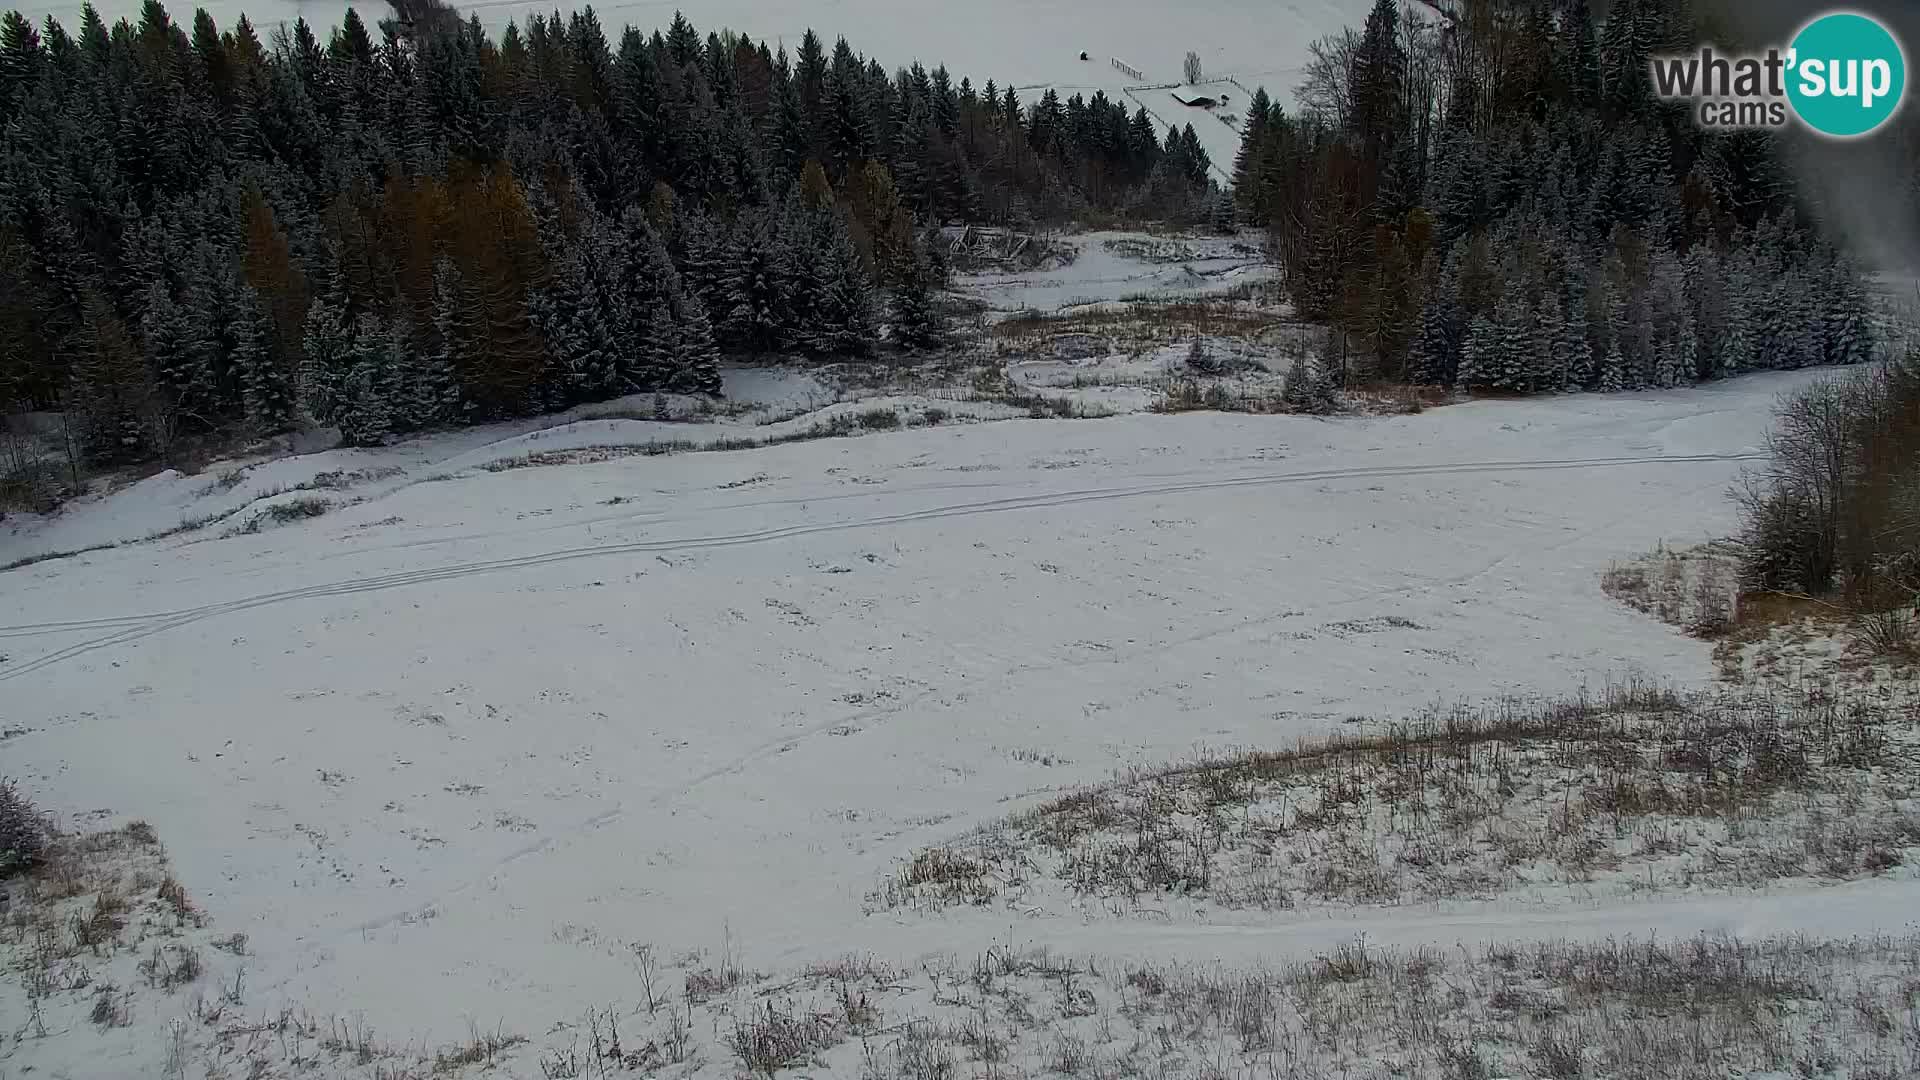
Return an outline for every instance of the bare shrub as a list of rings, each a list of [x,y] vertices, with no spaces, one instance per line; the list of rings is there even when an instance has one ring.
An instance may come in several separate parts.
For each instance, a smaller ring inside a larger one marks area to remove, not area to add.
[[[139,962],[139,970],[152,986],[167,990],[196,981],[203,973],[203,964],[199,951],[192,947],[176,945],[156,945],[148,957]]]
[[[839,1041],[839,1033],[834,1024],[825,1018],[805,1015],[790,1007],[783,1010],[769,1000],[763,1010],[752,1012],[736,1022],[729,1038],[731,1048],[748,1070],[771,1077],[781,1068],[810,1062],[814,1056]]]
[[[84,913],[77,912],[72,915],[70,923],[75,950],[84,949],[97,953],[103,948],[115,944],[126,922],[124,916],[128,908],[127,901],[115,890],[107,887],[98,893],[90,910]]]
[[[1199,896],[1224,907],[1264,909],[1438,901],[1555,884],[1631,892],[1663,887],[1748,886],[1785,877],[1853,878],[1900,865],[1920,842],[1919,785],[1894,763],[1920,752],[1920,713],[1870,692],[1835,693],[1813,688],[1679,695],[1647,684],[1626,684],[1593,696],[1436,709],[1367,734],[1305,740],[1288,750],[1238,752],[1126,776],[1056,799],[953,843],[913,854],[878,893],[884,906],[943,907],[1004,897],[1010,906],[1078,908],[1090,896],[1116,912]]]
[[[1747,589],[1810,596],[1838,596],[1853,613],[1873,616],[1913,607],[1920,596],[1920,368],[1911,360],[1820,381],[1783,398],[1777,406],[1766,467],[1747,476],[1735,495],[1743,517],[1742,583]],[[1901,615],[1861,628],[1864,643],[1900,651],[1909,647]]]
[[[157,887],[156,895],[173,913],[180,922],[198,925],[201,920],[200,913],[187,896],[184,888],[177,879],[169,876]]]
[[[1851,636],[1856,644],[1872,655],[1906,657],[1911,658],[1920,652],[1920,626],[1916,626],[1914,610],[1905,607],[1882,611],[1870,611],[1858,616],[1851,628]]]
[[[89,1019],[95,1024],[104,1028],[125,1027],[131,1022],[131,1015],[126,1000],[113,985],[102,985],[96,989],[94,1003],[89,1012]]]
[[[889,408],[873,408],[859,413],[856,422],[861,429],[872,431],[892,430],[901,427],[901,418],[896,410]]]
[[[509,1035],[499,1028],[489,1032],[470,1024],[468,1038],[461,1044],[441,1050],[434,1056],[433,1069],[436,1073],[457,1072],[472,1066],[491,1068],[506,1051],[526,1041],[523,1036]]]
[[[862,1080],[954,1080],[958,1073],[956,1057],[950,1045],[940,1036],[936,1024],[926,1020],[910,1020],[903,1025],[895,1038],[877,1047],[870,1043],[865,1046]]]

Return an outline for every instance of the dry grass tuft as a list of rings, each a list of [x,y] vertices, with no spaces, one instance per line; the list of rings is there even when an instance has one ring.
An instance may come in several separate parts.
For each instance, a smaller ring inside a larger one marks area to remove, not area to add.
[[[1844,879],[1890,872],[1919,859],[1920,710],[1885,695],[1782,690],[1678,696],[1642,684],[1568,701],[1502,701],[1480,709],[1439,709],[1365,734],[1306,740],[1289,750],[1240,752],[1145,773],[1059,798],[949,845],[916,852],[869,899],[874,906],[929,910],[1001,900],[1012,906],[1073,908],[1092,897],[1117,914],[1145,910],[1170,899],[1261,909],[1434,901],[1556,888],[1626,892],[1668,888],[1751,886],[1786,878]]]

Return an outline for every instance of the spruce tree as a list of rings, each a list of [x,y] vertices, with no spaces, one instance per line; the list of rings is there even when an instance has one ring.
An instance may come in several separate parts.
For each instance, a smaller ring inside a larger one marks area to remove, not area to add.
[[[296,409],[296,395],[292,380],[274,350],[275,329],[254,288],[242,284],[238,298],[240,305],[234,320],[234,357],[242,383],[246,421],[253,430],[265,434],[277,433],[288,429]]]
[[[1875,335],[1867,300],[1857,274],[1849,263],[1841,259],[1831,267],[1824,283],[1828,303],[1825,330],[1826,362],[1832,364],[1850,364],[1867,362],[1874,357],[1876,349]]]
[[[348,395],[344,386],[353,362],[353,342],[341,311],[323,296],[313,301],[304,324],[303,355],[299,378],[299,398],[304,409],[314,420],[324,425],[335,424]]]
[[[1672,385],[1676,386],[1689,384],[1695,379],[1700,368],[1703,349],[1696,320],[1690,311],[1683,314],[1675,350],[1674,364],[1677,370]]]
[[[697,295],[690,292],[679,293],[680,317],[677,323],[677,337],[680,363],[673,382],[674,388],[682,392],[714,395],[721,393],[720,354],[704,304]]]
[[[1457,378],[1457,386],[1463,390],[1497,387],[1503,378],[1505,362],[1500,339],[1501,330],[1494,320],[1483,314],[1474,318],[1471,322],[1463,343]]]
[[[372,313],[362,313],[356,320],[348,353],[348,367],[339,384],[338,406],[331,421],[340,429],[343,446],[378,446],[391,431],[390,402],[394,390],[388,365],[389,343],[385,325]]]
[[[889,312],[891,327],[890,339],[898,347],[912,351],[932,349],[944,343],[945,331],[941,318],[934,305],[931,282],[932,275],[924,256],[916,256],[913,266],[893,290]]]
[[[785,270],[774,236],[763,211],[750,211],[736,224],[734,249],[725,281],[725,326],[727,334],[742,350],[765,353],[774,352],[790,339],[787,317],[789,311]]]
[[[1259,158],[1268,134],[1268,119],[1272,104],[1263,86],[1256,89],[1246,112],[1246,118],[1241,130],[1241,143],[1233,164],[1232,185],[1234,194],[1244,212],[1251,208],[1251,199],[1256,186],[1256,173]]]
[[[1573,272],[1568,275],[1566,299],[1562,305],[1563,318],[1555,344],[1556,361],[1564,373],[1562,388],[1569,391],[1587,390],[1593,386],[1597,377],[1591,333],[1588,323],[1586,288],[1583,273]]]
[[[828,251],[825,269],[826,281],[816,313],[816,325],[811,344],[816,351],[828,355],[864,356],[870,352],[877,335],[874,320],[873,290],[849,238],[838,230]]]
[[[415,416],[424,425],[435,419],[449,421],[470,412],[463,392],[465,375],[477,367],[475,352],[463,315],[465,284],[463,277],[450,259],[444,256],[435,261],[431,314],[434,331],[430,365],[423,369],[436,384],[423,388]]]
[[[1618,393],[1628,388],[1627,362],[1622,353],[1618,340],[1612,340],[1601,362],[1596,389],[1603,393]]]
[[[184,314],[163,282],[156,279],[149,286],[145,296],[140,327],[147,363],[170,392],[181,410],[190,414],[209,405],[213,379],[205,366],[204,350],[196,346]]]
[[[1289,411],[1307,415],[1329,415],[1337,410],[1337,401],[1332,381],[1327,374],[1325,366],[1303,352],[1296,355],[1288,368],[1282,390],[1282,401]]]

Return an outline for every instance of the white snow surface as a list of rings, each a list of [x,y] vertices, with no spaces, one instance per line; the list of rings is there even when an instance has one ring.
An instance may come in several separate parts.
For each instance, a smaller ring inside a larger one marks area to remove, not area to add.
[[[1644,932],[1900,929],[1915,910],[1911,883],[1872,882],[1802,894],[1685,898],[1558,910],[1464,905],[1363,915],[1079,923],[977,912],[863,914],[863,897],[900,857],[1129,764],[1160,765],[1205,747],[1280,746],[1343,720],[1515,690],[1556,693],[1631,675],[1692,685],[1710,676],[1708,650],[1602,596],[1599,572],[1658,543],[1690,544],[1731,528],[1727,488],[1760,447],[1773,397],[1806,375],[1749,378],[1673,393],[1467,404],[1404,417],[1336,420],[1196,414],[951,425],[734,452],[638,457],[419,480],[422,465],[324,516],[230,539],[178,536],[0,573],[0,727],[28,729],[5,742],[6,771],[65,820],[146,818],[216,926],[250,935],[252,1000],[376,1018],[382,1032],[445,1039],[504,1020],[522,1032],[634,992],[631,941],[670,951],[730,944],[747,966],[772,973],[852,950],[898,961],[1012,939],[1086,953],[1249,959],[1297,954],[1359,931],[1382,943]],[[136,488],[87,509],[106,518],[192,509]],[[1392,615],[1420,627],[1358,636],[1317,632],[1327,624]],[[321,454],[329,469],[392,462],[393,450]],[[400,453],[451,460],[479,431]],[[262,468],[282,478],[312,466],[295,457]]]
[[[1051,242],[1072,247],[1076,253],[1071,262],[1047,269],[1027,271],[1001,271],[956,275],[955,289],[984,301],[996,316],[1022,311],[1056,312],[1083,306],[1179,296],[1201,296],[1273,279],[1277,273],[1250,236],[1227,237],[1186,235],[1157,239],[1134,232],[1098,231],[1049,238]]]
[[[200,522],[215,532],[286,498],[318,497],[335,503],[385,494],[405,485],[532,453],[608,445],[643,445],[650,442],[709,442],[723,438],[764,438],[795,427],[794,418],[829,416],[840,392],[804,370],[736,366],[723,370],[723,404],[737,415],[701,416],[697,410],[710,404],[688,396],[639,394],[516,422],[463,429],[374,449],[342,448],[306,453],[267,453],[221,462],[193,475],[168,468],[103,497],[79,498],[52,515],[14,514],[0,524],[0,565],[19,559],[140,540]],[[308,440],[338,433],[315,432]]]

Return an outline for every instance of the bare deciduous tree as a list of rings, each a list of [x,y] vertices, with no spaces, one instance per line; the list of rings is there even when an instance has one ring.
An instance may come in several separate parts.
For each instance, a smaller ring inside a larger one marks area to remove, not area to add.
[[[1350,95],[1350,75],[1353,57],[1359,43],[1359,34],[1351,27],[1339,33],[1323,37],[1309,44],[1309,58],[1303,70],[1303,79],[1294,92],[1302,115],[1326,124],[1336,130],[1346,130]]]
[[[1736,497],[1742,509],[1746,549],[1743,584],[1750,588],[1814,595],[1839,593],[1855,611],[1869,612],[1913,604],[1920,595],[1920,432],[1920,375],[1904,365],[1888,364],[1861,373],[1824,380],[1781,399],[1768,445],[1770,460],[1763,471],[1748,476]]]

